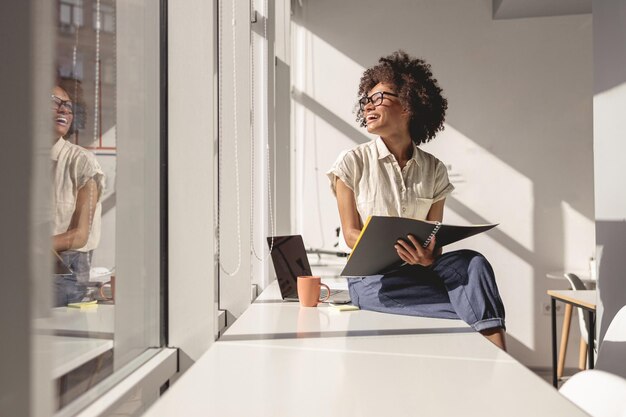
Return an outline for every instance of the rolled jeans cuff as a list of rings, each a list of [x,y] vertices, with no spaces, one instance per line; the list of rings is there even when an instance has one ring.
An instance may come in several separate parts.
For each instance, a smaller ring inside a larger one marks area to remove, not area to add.
[[[481,320],[471,325],[476,331],[481,331],[494,328],[501,328],[504,330],[506,329],[504,319],[500,318],[491,318],[489,319]]]

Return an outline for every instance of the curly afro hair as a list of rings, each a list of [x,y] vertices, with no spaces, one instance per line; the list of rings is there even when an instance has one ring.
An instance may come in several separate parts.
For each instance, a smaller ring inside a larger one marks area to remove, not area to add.
[[[57,75],[56,81],[56,85],[65,91],[74,105],[73,120],[71,125],[67,133],[64,138],[68,140],[71,136],[85,128],[87,114],[83,94],[82,84],[80,80],[74,78]]]
[[[444,128],[445,115],[447,108],[447,101],[442,95],[442,90],[439,86],[431,71],[431,66],[421,59],[417,58],[411,58],[405,51],[399,50],[388,56],[380,58],[378,64],[366,70],[362,76],[360,81],[358,94],[359,98],[365,96],[374,87],[381,82],[395,85],[395,90],[404,108],[410,113],[409,132],[412,139],[417,145],[428,142],[434,138],[436,134]],[[357,109],[357,121],[361,127],[365,127],[366,123],[363,110]]]

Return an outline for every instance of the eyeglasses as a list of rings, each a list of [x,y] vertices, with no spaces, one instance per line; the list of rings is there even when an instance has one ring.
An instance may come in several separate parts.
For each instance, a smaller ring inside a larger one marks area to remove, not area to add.
[[[394,97],[398,97],[398,95],[394,93],[388,92],[377,92],[368,97],[366,95],[359,100],[359,107],[362,112],[370,101],[374,107],[379,106],[383,101],[386,95],[392,96]]]
[[[73,103],[69,100],[64,100],[54,95],[50,95],[53,103],[52,109],[54,110],[58,110],[62,108],[60,107],[65,107],[66,110],[71,114],[73,114]]]

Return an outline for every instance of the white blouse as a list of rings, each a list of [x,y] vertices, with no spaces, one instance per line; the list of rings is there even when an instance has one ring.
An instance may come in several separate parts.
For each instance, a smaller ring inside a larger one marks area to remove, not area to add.
[[[449,181],[446,167],[442,162],[432,155],[420,149],[414,144],[413,155],[402,170],[395,157],[388,149],[382,139],[379,138],[346,151],[342,152],[333,166],[327,173],[330,180],[332,192],[336,195],[336,179],[340,178],[354,193],[358,212],[363,223],[371,215],[404,217],[419,219],[425,219],[433,203],[443,199],[453,191],[454,187]]]
[[[99,244],[101,228],[101,200],[105,185],[104,174],[93,153],[60,137],[51,150],[51,156],[53,167],[54,182],[53,207],[54,213],[53,234],[56,235],[67,231],[76,207],[78,192],[90,179],[94,179],[97,187],[98,197],[87,243],[84,247],[75,250],[82,252],[88,252],[96,248]]]

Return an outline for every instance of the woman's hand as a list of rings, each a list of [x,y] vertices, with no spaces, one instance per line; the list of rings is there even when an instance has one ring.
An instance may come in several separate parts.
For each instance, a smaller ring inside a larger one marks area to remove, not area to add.
[[[398,240],[396,245],[394,245],[400,258],[407,263],[413,265],[421,265],[427,267],[433,263],[435,259],[434,248],[435,250],[435,237],[432,238],[428,246],[425,248],[416,240],[414,236],[410,234],[406,236],[411,243],[405,241],[401,239]]]

